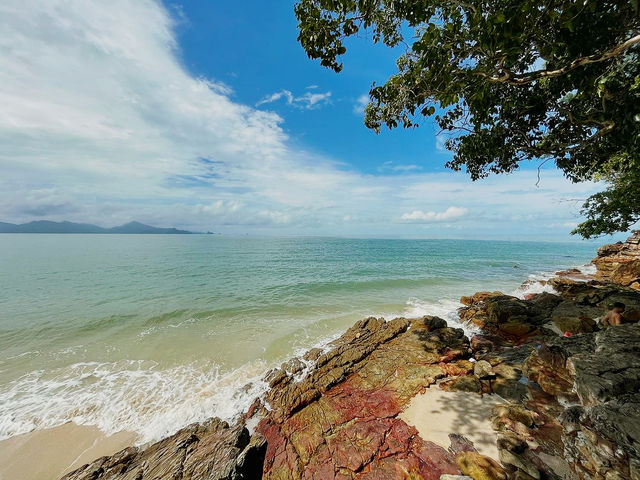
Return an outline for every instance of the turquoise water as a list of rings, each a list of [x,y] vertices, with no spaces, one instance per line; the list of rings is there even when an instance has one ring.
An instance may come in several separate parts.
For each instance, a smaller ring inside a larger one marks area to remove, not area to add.
[[[231,418],[265,387],[255,380],[265,370],[301,350],[328,341],[361,317],[436,314],[452,319],[460,296],[487,289],[513,293],[526,279],[562,268],[585,264],[595,255],[596,245],[583,243],[558,243],[312,238],[232,238],[207,235],[0,235],[0,438],[69,421],[97,425],[107,433],[125,429],[140,432],[142,441],[161,437],[190,422],[214,415]]]

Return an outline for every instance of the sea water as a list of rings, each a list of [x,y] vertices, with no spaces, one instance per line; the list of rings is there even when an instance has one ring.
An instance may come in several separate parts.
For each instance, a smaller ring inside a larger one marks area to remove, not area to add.
[[[596,245],[589,243],[549,243],[489,241],[223,237],[212,235],[0,235],[0,439],[69,422],[97,426],[107,434],[126,429],[140,434],[140,443],[158,439],[188,424],[214,416],[231,420],[267,387],[260,379],[265,370],[310,347],[324,345],[358,320],[371,315],[384,317],[438,315],[455,324],[459,297],[488,289],[523,295],[522,283],[531,278],[543,278],[558,269],[582,265],[595,256]]]

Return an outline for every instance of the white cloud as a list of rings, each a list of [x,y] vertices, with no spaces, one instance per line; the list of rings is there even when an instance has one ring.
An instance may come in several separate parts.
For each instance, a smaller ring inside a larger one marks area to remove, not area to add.
[[[355,101],[353,108],[353,112],[358,115],[362,115],[364,113],[365,109],[368,104],[370,100],[368,94],[363,94],[358,97]]]
[[[378,166],[378,171],[381,172],[389,171],[396,172],[410,172],[422,170],[422,166],[414,164],[395,164],[391,161],[385,161],[379,168]]]
[[[288,105],[307,110],[318,108],[321,106],[329,104],[331,100],[331,92],[318,93],[306,92],[300,96],[295,96],[290,90],[282,90],[282,91],[271,94],[265,97],[256,103],[256,107],[275,102],[284,98],[287,104]],[[315,89],[318,87],[314,85],[306,88],[308,89]]]
[[[213,80],[193,77],[181,64],[172,19],[158,1],[25,0],[21,2],[0,2],[0,103],[0,221],[24,222],[40,218],[89,222],[110,226],[132,220],[204,231],[313,233],[332,234],[435,234],[448,237],[463,227],[465,236],[507,235],[514,232],[535,235],[545,226],[557,225],[557,235],[567,235],[566,223],[575,222],[580,201],[595,190],[593,183],[571,184],[557,171],[545,171],[540,189],[535,188],[536,171],[524,171],[471,183],[463,173],[423,173],[412,165],[389,165],[405,175],[366,175],[293,146],[282,129],[283,117],[235,102],[229,87]],[[296,99],[303,109],[329,102],[331,92],[319,93],[313,89],[298,97],[285,90],[269,101]],[[450,207],[470,210],[474,214],[452,218]],[[400,220],[400,211],[410,216],[442,219],[430,223],[421,218]],[[426,213],[415,208],[428,205]]]
[[[420,223],[427,223],[434,222],[457,219],[467,214],[467,208],[452,206],[441,212],[429,211],[425,212],[421,210],[414,210],[411,212],[405,213],[401,216],[401,220],[404,221]]]

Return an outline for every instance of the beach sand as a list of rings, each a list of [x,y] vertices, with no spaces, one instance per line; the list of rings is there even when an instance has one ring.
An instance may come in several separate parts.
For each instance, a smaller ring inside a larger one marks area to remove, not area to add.
[[[95,427],[87,426],[80,426],[73,423],[68,423],[61,426],[44,430],[35,431],[0,441],[0,480],[57,480],[63,475],[102,456],[111,455],[135,442],[136,434],[129,432],[120,432],[110,436],[106,436]]]
[[[412,399],[408,407],[401,413],[400,418],[417,429],[420,435],[424,440],[431,441],[447,449],[450,444],[449,433],[456,433],[464,436],[473,442],[478,452],[497,460],[498,454],[496,443],[497,437],[489,420],[493,406],[505,402],[496,395],[486,395],[482,397],[476,393],[458,392],[446,392],[437,387],[433,386]]]

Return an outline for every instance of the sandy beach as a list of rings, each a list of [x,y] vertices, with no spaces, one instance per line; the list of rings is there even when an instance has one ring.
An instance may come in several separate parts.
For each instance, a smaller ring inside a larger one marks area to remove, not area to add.
[[[461,392],[446,392],[436,386],[432,386],[423,393],[415,396],[400,416],[406,423],[415,427],[423,439],[437,444],[445,448],[449,447],[450,443],[449,434],[454,433],[462,435],[473,442],[479,453],[498,460],[498,452],[496,444],[496,434],[491,425],[490,418],[493,406],[504,402],[498,395],[487,395],[481,396],[475,393]]]
[[[39,430],[0,441],[0,480],[57,480],[63,475],[99,457],[113,454],[124,448],[133,444],[136,439],[136,434],[129,432],[120,432],[110,436],[105,435],[95,427],[87,426],[80,426],[73,423],[68,423],[57,427],[44,430]]]

